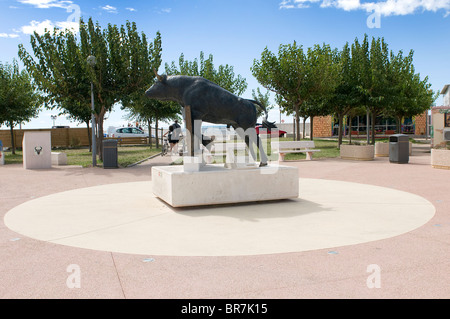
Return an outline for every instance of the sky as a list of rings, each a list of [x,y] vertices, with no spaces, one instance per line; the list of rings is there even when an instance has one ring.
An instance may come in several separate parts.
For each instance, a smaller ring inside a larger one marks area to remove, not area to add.
[[[41,33],[47,28],[77,28],[79,16],[86,20],[91,17],[104,28],[109,23],[121,25],[129,21],[136,22],[139,31],[143,32],[151,39],[155,37],[157,31],[161,32],[163,62],[158,73],[164,73],[164,63],[178,62],[181,53],[188,60],[198,59],[201,51],[207,56],[212,53],[215,67],[227,64],[233,67],[236,75],[240,75],[246,79],[249,88],[241,97],[252,98],[252,90],[260,89],[266,91],[252,75],[251,68],[255,59],[259,59],[265,47],[276,54],[281,44],[291,44],[295,41],[305,48],[324,43],[340,50],[347,41],[350,45],[357,38],[362,41],[365,33],[371,38],[383,37],[395,54],[401,49],[406,55],[410,50],[414,50],[414,66],[423,79],[426,75],[434,91],[439,91],[450,82],[450,0],[254,0],[145,0],[125,1],[103,0],[0,0],[0,63],[11,63],[15,58],[22,67],[17,53],[19,44],[23,44],[28,52],[32,52],[30,44],[30,36],[34,31]],[[42,110],[39,117],[23,124],[21,128],[49,128],[54,124],[75,127],[77,123],[68,121],[63,115],[52,121],[51,115],[57,115],[56,111]],[[127,125],[126,113],[116,106],[105,122],[104,127]],[[276,106],[269,114],[269,120],[290,123],[292,119],[280,114]],[[442,105],[442,95],[435,104]],[[270,98],[274,103],[274,94]]]

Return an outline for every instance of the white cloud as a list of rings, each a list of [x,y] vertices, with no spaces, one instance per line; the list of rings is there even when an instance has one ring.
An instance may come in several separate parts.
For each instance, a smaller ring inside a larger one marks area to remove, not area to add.
[[[57,7],[58,8],[67,8],[73,3],[72,1],[58,0],[16,0],[19,2],[23,4],[27,4],[35,6],[35,7],[44,9]]]
[[[138,11],[134,8],[129,7],[125,9],[129,11],[132,12]]]
[[[429,11],[436,12],[440,10],[444,10],[447,16],[450,12],[450,0],[391,0],[362,2],[359,0],[284,0],[279,3],[279,9],[307,8],[312,3],[320,2],[320,7],[334,7],[345,11],[362,10],[369,12],[377,11],[383,16],[398,15],[404,15],[413,14],[419,12]]]
[[[116,7],[114,7],[110,5],[107,5],[101,8],[101,9],[106,11],[110,13],[116,13],[118,12]]]
[[[31,21],[29,25],[23,26],[19,30],[25,34],[31,35],[35,32],[39,34],[43,34],[47,31],[53,32],[55,27],[61,30],[70,29],[78,33],[79,27],[79,23],[66,21],[57,22],[53,23],[52,21],[47,19],[41,22],[35,20]]]
[[[160,9],[159,13],[170,13],[172,9],[170,8],[164,8]]]

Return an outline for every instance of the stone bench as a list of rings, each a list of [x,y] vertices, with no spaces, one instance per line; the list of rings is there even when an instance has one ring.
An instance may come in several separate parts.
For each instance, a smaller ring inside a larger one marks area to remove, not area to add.
[[[280,161],[284,161],[285,153],[306,153],[306,160],[312,160],[313,153],[321,150],[315,149],[314,141],[280,141],[278,142],[271,142],[272,153],[279,153],[279,157]]]
[[[58,165],[56,166],[63,165],[67,165],[67,155],[66,153],[58,152],[51,152],[51,161],[52,165]]]

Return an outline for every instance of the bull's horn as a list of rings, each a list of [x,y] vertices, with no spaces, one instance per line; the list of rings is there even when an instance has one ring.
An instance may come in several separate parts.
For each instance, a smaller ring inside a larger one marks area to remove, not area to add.
[[[163,80],[162,76],[160,76],[157,72],[155,68],[154,71],[154,72],[158,80],[162,82]]]

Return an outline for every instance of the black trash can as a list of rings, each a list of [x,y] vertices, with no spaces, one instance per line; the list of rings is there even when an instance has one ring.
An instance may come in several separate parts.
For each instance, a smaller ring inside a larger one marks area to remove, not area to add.
[[[389,137],[389,159],[391,163],[398,163],[400,164],[409,162],[409,139],[408,135],[402,134],[394,134]]]
[[[117,140],[113,139],[107,139],[103,140],[103,168],[118,168],[118,155],[117,144]]]

